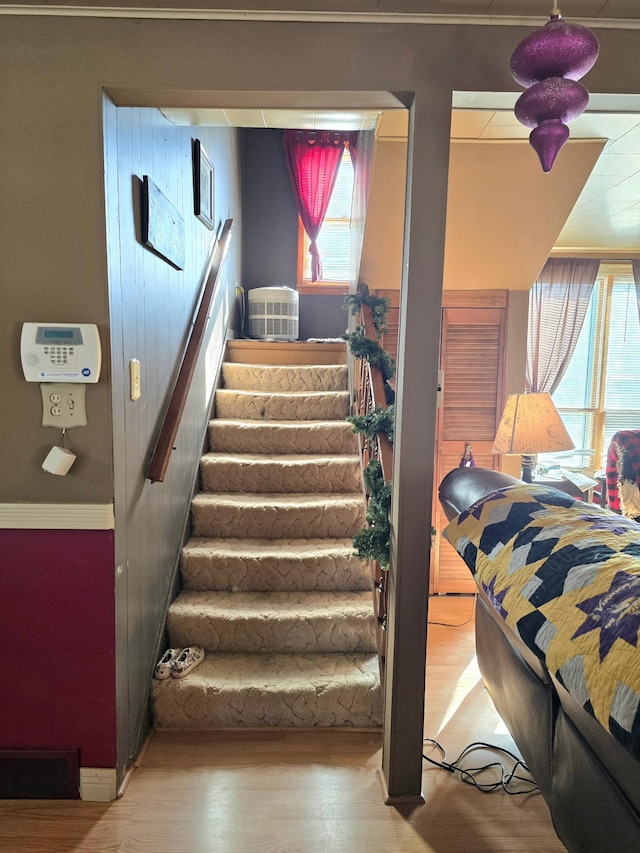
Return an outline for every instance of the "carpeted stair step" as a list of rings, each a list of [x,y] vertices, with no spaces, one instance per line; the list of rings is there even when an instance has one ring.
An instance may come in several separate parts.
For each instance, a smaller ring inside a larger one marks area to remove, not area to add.
[[[346,365],[271,365],[224,363],[222,367],[222,383],[224,388],[240,390],[271,392],[286,392],[343,391],[348,388],[348,375]]]
[[[281,393],[218,389],[215,393],[215,418],[237,418],[251,420],[345,420],[349,413],[349,395],[347,391],[337,392],[303,392]]]
[[[276,653],[376,652],[375,623],[371,594],[367,592],[216,592],[182,591],[170,606],[167,619],[168,646],[182,648],[193,645],[202,646],[207,652]]]
[[[244,655],[215,653],[207,657],[202,664],[185,678],[154,681],[151,699],[156,729],[208,730],[221,728],[282,727],[380,727],[382,723],[382,708],[377,655],[363,654],[292,655],[286,654]]]
[[[282,454],[280,453],[324,454],[358,453],[358,441],[350,424],[345,421],[262,421],[228,420],[219,418],[210,421],[208,431],[209,449],[213,452]]]
[[[274,493],[254,494],[232,493],[220,494],[200,492],[192,500],[192,536],[244,537],[257,538],[312,538],[321,537],[340,538],[351,537],[365,526],[365,508],[362,494],[282,494]]]
[[[181,560],[182,587],[188,590],[250,591],[343,590],[370,590],[371,584],[369,569],[365,561],[354,555],[352,539],[294,539],[192,538],[183,549]]]
[[[203,491],[211,492],[294,493],[312,492],[321,493],[356,493],[361,487],[360,457],[356,455],[280,455],[276,457],[259,454],[233,454],[207,453],[200,460],[200,486]]]

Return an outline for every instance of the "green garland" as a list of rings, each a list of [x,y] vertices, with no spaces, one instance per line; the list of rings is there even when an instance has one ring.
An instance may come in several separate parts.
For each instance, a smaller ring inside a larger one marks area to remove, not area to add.
[[[353,543],[356,555],[362,558],[377,561],[383,570],[388,570],[390,559],[390,524],[389,515],[392,491],[391,485],[384,482],[381,466],[378,460],[372,459],[364,470],[363,476],[369,499],[366,515],[367,527],[353,536]]]
[[[362,282],[357,293],[345,296],[343,306],[345,309],[350,308],[353,316],[357,315],[364,304],[368,305],[371,309],[373,322],[377,337],[380,338],[387,329],[387,317],[390,304],[389,299],[385,297],[379,297],[371,295],[368,286]]]
[[[352,537],[356,556],[378,562],[382,570],[388,570],[390,562],[390,541],[391,529],[389,516],[391,504],[392,486],[384,482],[379,460],[372,459],[362,473],[369,499],[366,514],[367,526]],[[387,409],[379,406],[367,414],[347,417],[355,433],[361,433],[370,440],[374,440],[377,434],[384,433],[392,444],[394,439],[395,413],[395,393],[388,381],[395,376],[395,363],[391,356],[376,342],[366,337],[364,327],[359,325],[352,333],[344,333],[341,338],[347,341],[354,358],[365,358],[370,365],[379,367],[383,376]],[[361,284],[358,293],[345,296],[343,308],[351,307],[353,316],[359,312],[364,303],[371,307],[377,338],[386,330],[386,319],[390,300],[370,295],[367,285]],[[431,525],[431,546],[437,530]]]
[[[345,333],[341,336],[343,340],[347,341],[351,352],[355,358],[364,358],[373,366],[377,366],[381,371],[383,378],[386,382],[394,377],[395,373],[395,363],[392,357],[381,347],[377,341],[372,340],[367,337],[363,326],[358,326],[352,333]]]
[[[362,434],[371,441],[375,440],[378,433],[384,433],[387,437],[390,443],[393,444],[394,436],[394,416],[395,412],[393,403],[386,408],[377,405],[372,411],[362,415],[351,416],[347,417],[347,421],[351,423],[353,428],[354,432]]]

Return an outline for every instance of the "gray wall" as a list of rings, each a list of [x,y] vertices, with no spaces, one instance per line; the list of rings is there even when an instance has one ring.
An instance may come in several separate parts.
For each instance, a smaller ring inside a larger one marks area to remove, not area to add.
[[[282,285],[295,287],[297,274],[298,228],[298,215],[285,162],[282,145],[282,130],[246,129],[242,131],[243,219],[244,250],[243,257],[243,284],[246,290],[256,287]],[[337,337],[345,331],[347,324],[347,313],[342,309],[343,297],[332,295],[301,294],[299,298],[299,339],[304,340],[310,337]]]

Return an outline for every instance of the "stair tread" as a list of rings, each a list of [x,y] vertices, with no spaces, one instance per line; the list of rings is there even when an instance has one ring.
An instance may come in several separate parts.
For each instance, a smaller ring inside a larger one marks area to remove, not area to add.
[[[375,652],[375,621],[371,592],[242,592],[183,591],[170,606],[167,619],[167,633],[171,647],[200,646],[208,651],[241,652],[257,654],[283,652],[299,653],[322,652]]]
[[[181,563],[182,588],[192,590],[250,591],[343,590],[371,590],[369,565],[355,554],[352,539],[347,538],[337,539],[259,539],[192,537],[183,548]]]
[[[347,388],[348,372],[346,365],[301,365],[295,364],[279,365],[242,364],[226,362],[222,364],[222,387],[226,389],[299,391],[312,390],[341,391]]]
[[[321,398],[349,397],[349,390],[327,391],[312,391],[304,390],[298,391],[256,390],[225,388],[219,389],[214,393],[221,396],[254,397],[275,398],[282,398],[307,399],[312,400],[316,398]]]
[[[253,655],[217,652],[209,656],[187,677],[154,682],[151,694],[156,729],[201,730],[228,728],[324,728],[339,726],[378,729],[382,724],[382,704],[377,655],[366,653],[269,653]]]
[[[348,538],[304,539],[292,539],[238,538],[192,537],[187,542],[183,550],[186,554],[200,552],[227,554],[255,558],[265,556],[285,558],[289,556],[299,557],[303,556],[312,558],[319,555],[353,553],[353,547],[352,540]]]
[[[233,617],[258,619],[262,621],[269,616],[293,615],[306,620],[318,615],[324,616],[338,611],[363,612],[368,616],[373,616],[371,592],[367,591],[284,591],[253,592],[207,591],[183,591],[179,594],[170,607],[170,613],[175,615],[180,611],[199,611],[211,614],[224,612]]]
[[[214,418],[209,421],[209,427],[218,427],[234,426],[258,429],[271,429],[275,430],[281,428],[305,430],[316,429],[324,427],[333,431],[337,429],[352,433],[353,429],[350,423],[346,421],[339,421],[322,419],[301,421],[299,420],[277,420],[263,421],[251,419],[239,418]]]
[[[194,503],[204,504],[209,503],[226,504],[242,506],[263,506],[267,504],[276,507],[329,504],[334,505],[360,503],[364,502],[362,493],[281,493],[276,492],[254,493],[224,493],[198,492],[193,499]]]
[[[337,679],[366,678],[374,683],[378,682],[378,662],[376,653],[356,652],[338,653],[279,653],[247,654],[232,652],[216,652],[206,656],[204,661],[184,679],[154,680],[154,691],[181,690],[206,684],[218,684],[222,689],[226,686],[240,686],[244,689],[265,691],[277,693],[289,689],[298,689],[300,682],[313,677],[314,683],[323,678],[333,681]]]
[[[277,466],[300,466],[314,464],[331,464],[352,465],[360,461],[358,454],[340,454],[336,453],[324,454],[319,453],[279,454],[274,458],[273,454],[261,453],[251,453],[216,451],[208,451],[202,455],[201,462],[250,463]]]

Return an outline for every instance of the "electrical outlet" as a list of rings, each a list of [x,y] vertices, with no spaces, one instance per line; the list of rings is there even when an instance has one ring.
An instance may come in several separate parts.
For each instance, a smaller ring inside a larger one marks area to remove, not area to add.
[[[88,425],[86,410],[86,384],[58,383],[44,383],[40,385],[43,406],[42,425],[46,427],[54,427],[60,429],[68,429]]]

